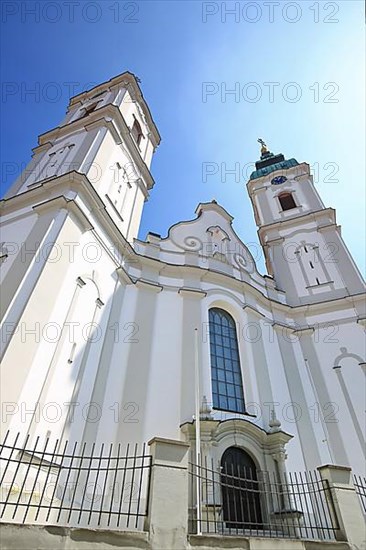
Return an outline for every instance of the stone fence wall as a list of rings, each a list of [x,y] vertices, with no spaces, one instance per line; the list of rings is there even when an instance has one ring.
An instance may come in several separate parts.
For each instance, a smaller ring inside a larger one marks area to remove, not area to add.
[[[339,527],[334,541],[308,541],[296,539],[214,535],[205,534],[193,535],[188,533],[188,459],[189,445],[184,442],[158,438],[149,442],[152,459],[148,510],[143,531],[118,531],[102,529],[72,528],[48,525],[43,526],[30,524],[2,523],[0,537],[2,550],[18,550],[23,547],[29,550],[108,550],[116,548],[127,550],[145,549],[150,550],[219,550],[223,549],[242,550],[366,550],[364,518],[358,496],[353,485],[351,470],[347,467],[328,465],[319,468],[320,476],[327,481]]]

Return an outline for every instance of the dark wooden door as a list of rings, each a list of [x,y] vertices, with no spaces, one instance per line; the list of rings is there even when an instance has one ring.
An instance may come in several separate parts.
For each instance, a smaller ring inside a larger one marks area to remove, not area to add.
[[[226,526],[231,528],[240,529],[263,529],[260,501],[259,488],[255,463],[247,453],[238,447],[230,447],[224,453],[221,460],[221,475],[223,506],[223,515]]]

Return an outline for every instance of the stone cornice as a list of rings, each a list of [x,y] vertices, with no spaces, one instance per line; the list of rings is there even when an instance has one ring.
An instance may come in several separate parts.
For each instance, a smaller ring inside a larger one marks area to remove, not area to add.
[[[231,224],[234,218],[220,205],[216,202],[210,201],[212,202],[206,203],[199,203],[195,211],[198,217],[203,211],[215,211],[221,216],[225,219]]]
[[[179,289],[178,293],[183,297],[195,298],[200,299],[204,298],[206,296],[206,292],[205,292],[200,289],[183,287]]]
[[[38,142],[40,147],[47,142],[51,142],[60,138],[63,134],[70,135],[86,128],[93,129],[100,127],[100,123],[102,123],[104,127],[108,121],[108,117],[112,118],[118,108],[112,104],[110,104],[95,110],[86,117],[82,117],[60,126],[57,126],[38,136]]]
[[[34,211],[40,214],[47,211],[52,211],[57,210],[64,209],[72,213],[78,222],[79,226],[82,231],[86,231],[93,230],[94,228],[90,221],[89,217],[85,214],[79,206],[74,200],[65,198],[64,196],[60,196],[41,203],[37,204],[32,207]]]
[[[248,304],[244,304],[242,309],[244,310],[248,310],[251,314],[252,313],[261,318],[265,318],[265,315],[257,310],[252,306]]]
[[[324,228],[330,226],[334,227],[336,225],[335,210],[332,208],[325,208],[320,210],[308,212],[294,217],[282,219],[272,223],[264,225],[259,228],[258,234],[261,239],[263,234],[273,229],[277,230],[285,226],[291,227],[293,225],[299,225],[299,223],[303,223],[306,218],[310,220],[316,221],[322,217],[326,214],[330,215],[332,221],[326,224],[322,224],[318,227]]]
[[[267,190],[268,186],[262,185],[264,186],[257,187],[252,189],[252,192],[255,193],[263,192]]]
[[[62,195],[58,196],[52,198],[33,205],[32,209],[39,214],[49,211],[58,210],[62,208],[67,208],[68,201],[67,198]]]
[[[116,268],[116,271],[119,281],[126,285],[133,284],[133,282],[132,280],[124,269],[121,266]]]
[[[135,282],[135,286],[140,289],[142,289],[156,292],[157,293],[161,292],[163,290],[163,286],[162,286],[157,283],[142,279],[137,279]]]
[[[315,327],[309,326],[303,326],[305,327],[293,328],[293,332],[294,334],[301,333],[301,335],[310,335],[314,333],[315,331]],[[329,323],[322,323],[326,325]],[[321,326],[320,324],[319,326]]]
[[[37,147],[32,148],[32,157],[33,157],[37,154],[39,154],[43,152],[45,152],[50,149],[53,145],[51,142],[46,142],[41,145],[35,146]]]
[[[335,222],[333,223],[326,224],[324,225],[320,225],[317,227],[317,231],[325,233],[325,232],[333,230],[334,232],[334,229],[339,230],[339,226],[337,226]]]
[[[362,327],[366,329],[366,317],[360,317],[357,319],[357,323],[361,325]]]
[[[285,240],[285,238],[283,237],[276,237],[270,240],[268,239],[264,244],[263,242],[263,247],[268,249],[270,244],[272,245],[276,243],[280,244],[284,242]]]
[[[271,326],[272,326],[273,329],[277,330],[281,330],[285,329],[287,331],[295,332],[295,331],[294,327],[291,326],[284,323],[282,323],[278,321],[274,321]]]
[[[270,451],[274,450],[274,448],[276,448],[281,447],[289,442],[294,436],[291,435],[281,430],[277,430],[279,431],[268,433],[268,440],[267,444],[269,448]]]
[[[293,166],[285,169],[281,168],[268,174],[263,175],[262,177],[253,179],[249,179],[246,185],[248,189],[254,187],[256,183],[262,186],[264,184],[272,179],[277,172],[282,173],[286,172],[286,174],[289,178],[296,179],[305,178],[307,179],[312,177],[310,173],[310,164],[303,162]],[[303,170],[300,174],[293,175],[294,172],[298,172],[302,169]]]

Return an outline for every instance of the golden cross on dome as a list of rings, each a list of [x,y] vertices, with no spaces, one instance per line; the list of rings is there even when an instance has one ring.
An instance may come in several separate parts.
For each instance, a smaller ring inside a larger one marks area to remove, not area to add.
[[[263,154],[268,152],[268,149],[266,144],[262,138],[258,138],[257,142],[261,144],[261,153],[263,156]]]

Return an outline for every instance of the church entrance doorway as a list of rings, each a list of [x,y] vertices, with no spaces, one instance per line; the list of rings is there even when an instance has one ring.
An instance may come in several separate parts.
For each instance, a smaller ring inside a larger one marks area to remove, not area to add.
[[[256,466],[253,460],[245,451],[238,447],[230,447],[223,453],[221,461],[221,476],[223,507],[223,516],[225,523],[228,528],[258,530],[263,528],[260,500],[259,485]]]

